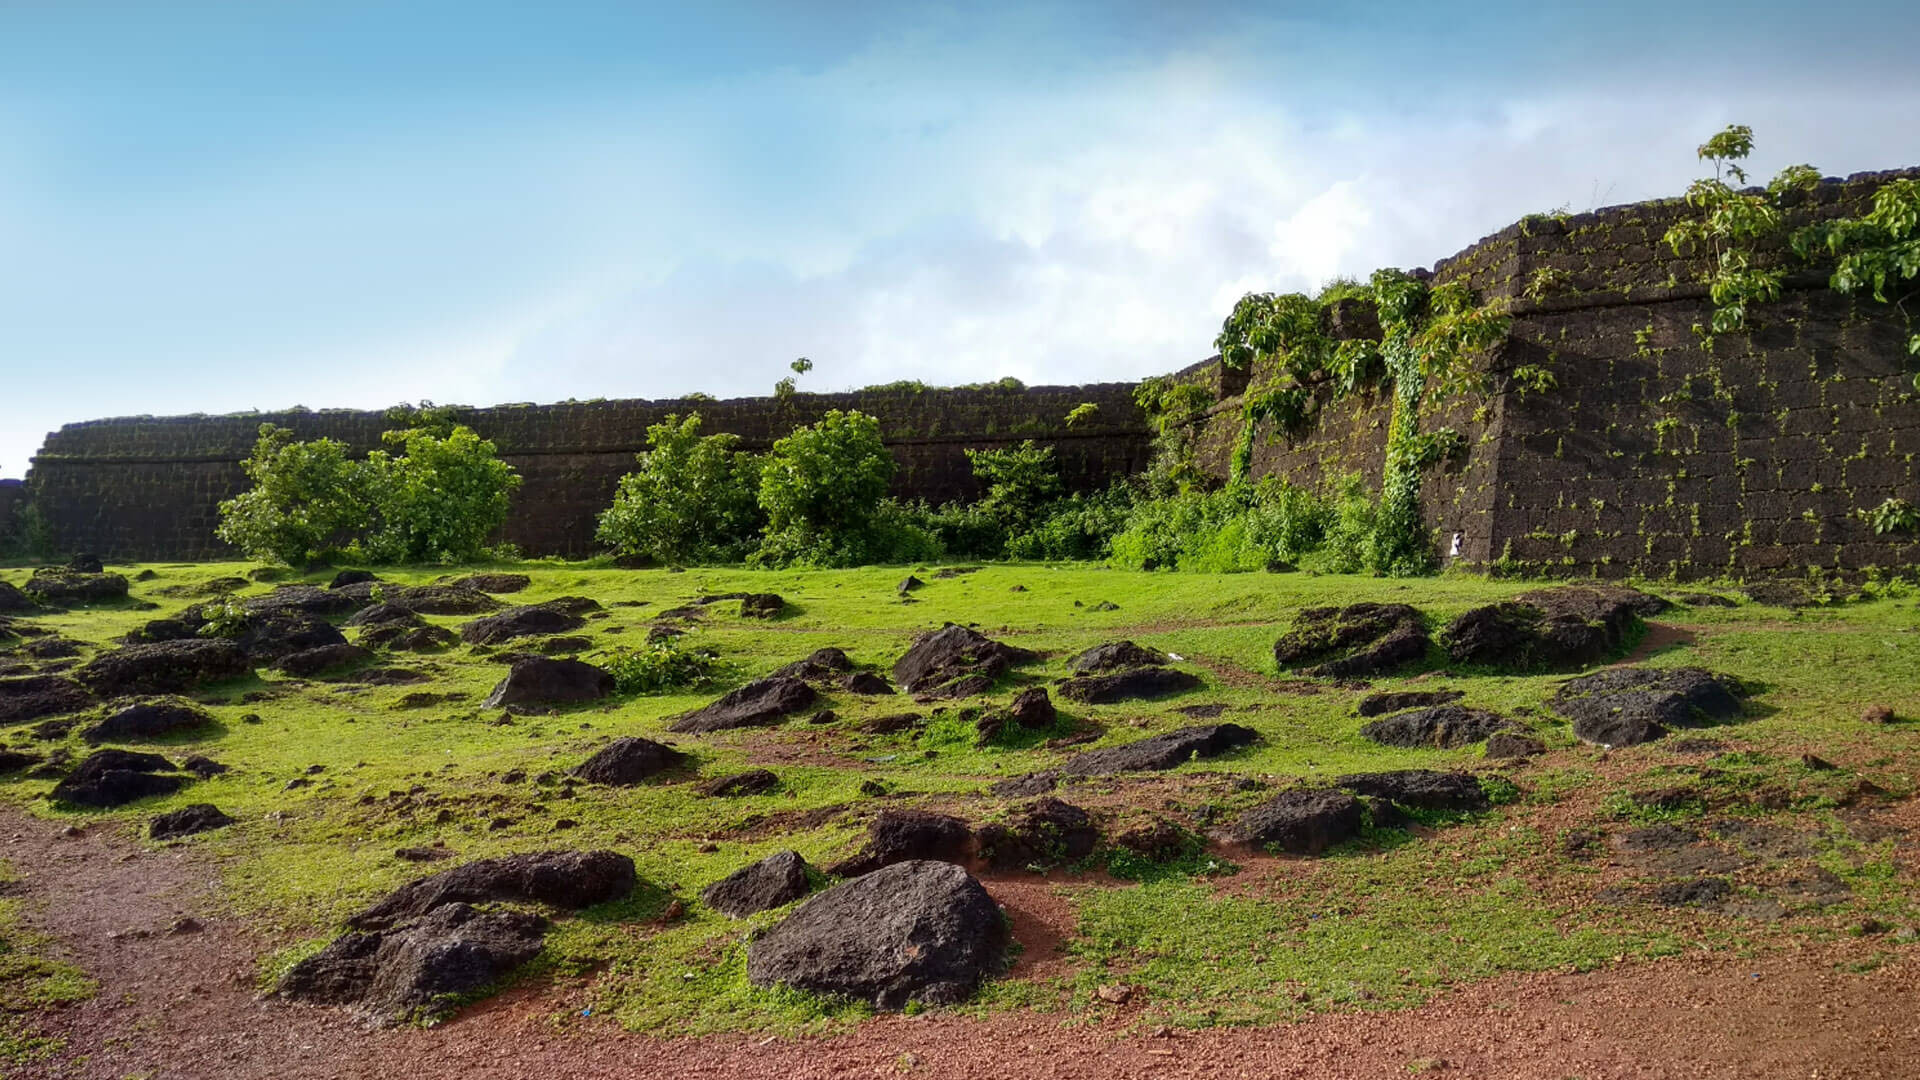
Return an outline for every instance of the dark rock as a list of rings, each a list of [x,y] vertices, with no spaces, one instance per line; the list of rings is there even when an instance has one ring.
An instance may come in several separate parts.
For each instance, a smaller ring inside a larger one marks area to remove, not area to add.
[[[860,730],[869,734],[884,735],[896,734],[919,727],[923,723],[923,719],[919,714],[909,713],[901,713],[872,718],[860,724]]]
[[[596,666],[572,659],[532,657],[514,661],[506,677],[497,684],[482,704],[486,708],[509,706],[541,706],[584,702],[602,699],[614,693],[614,678],[609,672]]]
[[[811,889],[807,862],[797,853],[789,850],[776,853],[738,870],[702,891],[701,898],[706,905],[736,919],[788,904],[805,896]]]
[[[1497,759],[1509,759],[1528,758],[1545,753],[1547,748],[1543,740],[1517,730],[1495,732],[1486,739],[1485,757]]]
[[[331,580],[327,586],[328,590],[337,590],[350,586],[365,583],[377,582],[379,578],[373,572],[362,569],[348,569],[339,571]]]
[[[1304,855],[1318,854],[1358,835],[1365,821],[1364,808],[1358,799],[1346,792],[1327,788],[1296,787],[1287,790],[1248,811],[1225,833],[1225,838],[1234,843]]]
[[[1025,798],[1045,794],[1057,788],[1060,774],[1055,771],[1045,771],[1001,781],[989,786],[988,791],[992,795],[1003,798]]]
[[[470,575],[456,580],[450,583],[451,587],[489,594],[504,594],[522,591],[531,585],[531,579],[528,575],[513,573],[483,573]]]
[[[379,589],[382,603],[409,609],[420,614],[441,615],[478,615],[500,610],[502,603],[485,593],[455,585],[439,584],[412,586],[389,584],[362,583],[344,587],[336,592],[351,602],[350,610],[372,604],[375,589]]]
[[[1833,602],[1833,595],[1829,589],[1817,588],[1805,582],[1785,579],[1777,579],[1747,584],[1743,589],[1748,599],[1755,603],[1792,609],[1820,606]]]
[[[1057,722],[1057,713],[1044,687],[1033,687],[1020,691],[1007,708],[986,710],[976,721],[979,745],[985,745],[998,740],[1015,731],[1038,731],[1052,727]]]
[[[1113,845],[1151,863],[1165,863],[1175,861],[1197,851],[1203,846],[1200,838],[1161,816],[1151,814],[1146,819],[1132,823],[1113,836]]]
[[[38,606],[37,602],[17,587],[8,582],[0,581],[0,612],[22,612],[32,610]]]
[[[183,693],[208,683],[241,677],[250,673],[251,666],[245,653],[232,641],[217,638],[159,642],[128,646],[99,655],[77,671],[79,681],[101,696]]]
[[[449,1002],[487,988],[542,951],[547,922],[541,915],[508,911],[483,912],[463,903],[449,903],[418,919],[373,932],[344,934],[318,953],[292,966],[276,988],[282,997],[316,1004],[350,1006],[359,1017],[382,1026],[440,1019],[448,1012]]]
[[[615,786],[635,785],[684,763],[686,755],[675,749],[645,738],[627,737],[615,740],[573,770],[572,775],[591,782]]]
[[[28,642],[21,646],[20,652],[37,659],[58,659],[78,656],[81,651],[80,643],[54,635],[49,635]]]
[[[1517,724],[1492,712],[1453,705],[1441,705],[1398,714],[1366,724],[1360,729],[1363,736],[1380,744],[1403,748],[1450,748],[1482,741],[1495,733],[1520,730]]]
[[[776,774],[766,769],[753,769],[748,771],[719,778],[700,785],[697,789],[701,795],[713,797],[728,797],[763,794],[776,789],[780,784]]]
[[[970,629],[949,623],[940,629],[917,636],[907,652],[893,665],[894,680],[910,693],[933,698],[959,698],[987,692],[998,678],[1014,666],[1038,659],[1035,653],[996,642]]]
[[[1174,707],[1171,711],[1193,719],[1215,719],[1227,712],[1230,707],[1224,703],[1204,703],[1198,704]]]
[[[1326,607],[1303,610],[1296,618],[1292,628],[1275,645],[1275,658],[1279,667],[1318,677],[1346,679],[1379,675],[1425,657],[1430,641],[1421,614],[1406,604],[1360,603],[1343,608]]]
[[[1700,592],[1688,592],[1676,594],[1676,600],[1690,607],[1711,607],[1732,608],[1738,606],[1738,602],[1731,598],[1716,594]]]
[[[632,859],[610,851],[560,850],[478,860],[408,883],[348,920],[348,925],[360,930],[380,930],[403,920],[421,916],[443,905],[497,902],[539,903],[565,909],[579,909],[623,898],[638,884]]]
[[[1203,684],[1200,678],[1192,673],[1166,667],[1147,666],[1096,674],[1078,676],[1061,681],[1056,687],[1063,698],[1086,704],[1108,704],[1132,700],[1149,700],[1168,696],[1197,688]]]
[[[769,619],[777,617],[785,608],[786,602],[779,594],[763,593],[744,596],[740,601],[740,616],[750,618]]]
[[[208,779],[216,775],[223,774],[231,770],[228,766],[213,760],[203,755],[196,754],[188,757],[182,762],[180,768],[184,771],[191,773],[202,779]]]
[[[1889,706],[1882,704],[1868,707],[1862,714],[1863,721],[1872,724],[1887,724],[1896,721],[1896,715],[1893,709]]]
[[[409,626],[426,625],[419,613],[410,608],[390,601],[370,604],[355,611],[344,623],[350,627],[370,627],[394,625]]]
[[[1068,669],[1076,674],[1086,674],[1134,667],[1162,665],[1168,662],[1167,656],[1159,651],[1141,647],[1128,639],[1099,645],[1075,655],[1067,661]]]
[[[786,677],[810,682],[821,681],[837,681],[843,674],[853,671],[853,663],[842,649],[827,647],[815,651],[807,657],[776,670],[768,677]]]
[[[817,695],[807,683],[791,677],[774,676],[750,683],[731,692],[700,710],[683,715],[672,724],[669,730],[682,733],[703,733],[743,727],[773,724],[813,704]]]
[[[459,639],[452,631],[437,625],[425,624],[410,626],[396,621],[369,627],[360,634],[360,643],[363,647],[402,652],[431,652],[442,651],[457,644]]]
[[[808,718],[809,725],[823,725],[837,722],[839,718],[837,713],[830,709],[823,709]]]
[[[837,886],[805,902],[796,912],[748,945],[748,976],[755,986],[783,985],[806,991],[865,1000],[882,1009],[901,1009],[912,1000],[934,1005],[956,1003],[969,997],[1002,956],[1006,935],[1001,913],[981,885],[959,867],[940,862],[908,861]]]
[[[972,835],[965,821],[947,815],[915,810],[884,810],[870,824],[867,842],[860,852],[827,868],[828,873],[845,877],[864,875],[886,866],[911,860],[937,860],[965,864],[971,852]]]
[[[81,685],[69,679],[53,675],[34,675],[17,678],[0,679],[0,726],[25,723],[43,718],[81,711],[94,705],[93,696]]]
[[[319,617],[295,612],[281,613],[249,614],[234,642],[254,663],[268,663],[299,652],[346,644],[346,640],[339,630]]]
[[[1082,752],[1067,760],[1058,771],[1064,775],[1090,776],[1129,771],[1162,770],[1173,768],[1195,758],[1211,758],[1256,741],[1257,733],[1243,726],[1228,723],[1183,728],[1127,744]]]
[[[273,665],[275,670],[293,677],[309,677],[367,662],[373,659],[373,653],[366,648],[342,642],[303,650],[287,655]]]
[[[903,594],[922,588],[926,584],[915,576],[910,575],[897,585],[897,591]]]
[[[68,569],[43,567],[35,571],[23,588],[24,592],[39,603],[50,606],[63,607],[126,599],[130,584],[123,575],[97,572],[81,572]]]
[[[12,749],[0,749],[0,774],[7,774],[19,771],[41,763],[43,759],[41,755]]]
[[[1469,610],[1451,622],[1440,637],[1453,663],[1514,670],[1566,670],[1588,666],[1623,648],[1627,637],[1642,617],[1665,609],[1666,601],[1634,589],[1618,586],[1568,586],[1527,592],[1510,601]]]
[[[1380,716],[1405,710],[1450,704],[1465,697],[1464,690],[1438,690],[1433,691],[1417,691],[1387,692],[1371,694],[1361,700],[1357,709],[1358,715],[1362,717]]]
[[[1110,601],[1103,600],[1091,606],[1088,610],[1096,612],[1108,612],[1120,610],[1119,606]]]
[[[1549,703],[1554,711],[1573,722],[1574,735],[1588,742],[1613,746],[1635,745],[1657,737],[1670,728],[1732,718],[1740,714],[1744,690],[1736,681],[1695,668],[1653,669],[1623,667],[1606,670],[1564,683]]]
[[[203,709],[191,702],[177,698],[162,698],[153,700],[133,702],[113,709],[103,719],[89,727],[82,734],[83,739],[92,744],[106,742],[154,739],[207,729],[213,725],[213,718]]]
[[[82,552],[74,555],[65,566],[66,571],[81,574],[99,574],[104,572],[104,566],[99,556],[91,553]]]
[[[182,777],[163,774],[175,768],[170,761],[158,755],[103,748],[90,754],[52,790],[51,796],[55,801],[98,808],[111,808],[152,796],[171,793],[180,789],[187,782]]]
[[[1334,786],[1365,797],[1384,800],[1408,809],[1437,811],[1468,812],[1484,810],[1491,804],[1477,779],[1466,773],[1416,769],[1344,775],[1333,780]]]
[[[528,605],[509,608],[494,615],[486,616],[463,625],[460,629],[461,639],[470,644],[498,644],[521,637],[563,633],[578,629],[585,624],[579,615],[548,605]]]
[[[976,849],[983,860],[996,870],[1014,870],[1032,867],[1047,867],[1079,861],[1092,854],[1100,840],[1100,833],[1091,816],[1085,810],[1054,798],[1043,798],[1017,811],[1004,822],[984,824],[975,833]]]
[[[893,695],[896,689],[884,678],[871,672],[857,672],[844,678],[840,684],[847,692],[868,696]]]
[[[154,817],[149,823],[149,838],[156,840],[169,840],[224,827],[233,823],[234,819],[227,815],[211,804],[202,803],[192,805]]]
[[[538,643],[539,652],[544,655],[554,655],[576,653],[591,649],[594,643],[589,638],[582,636],[563,636],[550,638]]]
[[[1657,885],[1648,892],[1648,899],[1654,904],[1671,907],[1714,907],[1728,900],[1733,894],[1732,884],[1725,878],[1710,877],[1675,880]]]
[[[298,615],[321,618],[336,617],[350,613],[360,606],[352,594],[353,587],[336,590],[303,584],[279,585],[267,593],[241,600],[241,607],[249,615],[272,616]]]

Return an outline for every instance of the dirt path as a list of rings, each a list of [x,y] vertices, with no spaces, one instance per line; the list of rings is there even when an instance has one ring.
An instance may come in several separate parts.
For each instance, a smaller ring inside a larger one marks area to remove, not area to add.
[[[554,1021],[560,1003],[538,988],[507,995],[437,1029],[367,1034],[332,1012],[257,1000],[252,975],[265,942],[218,913],[212,867],[190,852],[149,853],[103,829],[69,839],[52,823],[0,808],[4,856],[20,875],[31,921],[60,938],[68,954],[101,983],[95,999],[48,1015],[45,1026],[70,1040],[60,1061],[9,1071],[8,1076],[96,1080],[285,1080],[401,1077],[410,1080],[538,1080],[565,1078],[779,1077],[783,1080],[913,1075],[994,1078],[1240,1077],[1383,1078],[1425,1068],[1431,1075],[1529,1080],[1635,1078],[1913,1078],[1920,1055],[1920,956],[1895,948],[1878,967],[1859,963],[1885,944],[1871,940],[1808,948],[1747,962],[1721,957],[1681,957],[1594,974],[1513,976],[1455,991],[1420,1009],[1390,1013],[1324,1016],[1286,1027],[1161,1036],[1128,1034],[1132,1005],[1117,1008],[1106,1021],[1068,1029],[1052,1017],[1011,1014],[980,1021],[947,1015],[877,1020],[841,1037],[821,1040],[661,1039],[625,1033],[602,1021]],[[1037,894],[1008,894],[1018,926],[1071,913]],[[205,924],[199,932],[168,933],[183,915]]]

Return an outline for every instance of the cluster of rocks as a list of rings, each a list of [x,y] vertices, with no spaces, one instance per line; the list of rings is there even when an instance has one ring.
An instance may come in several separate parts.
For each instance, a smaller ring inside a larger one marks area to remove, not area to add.
[[[1108,704],[1131,700],[1147,700],[1169,696],[1199,687],[1202,681],[1193,674],[1167,666],[1170,659],[1164,654],[1124,640],[1096,646],[1069,659],[1068,666],[1073,675],[1056,686],[1060,696],[1070,701],[1088,704]]]
[[[1478,780],[1469,774],[1428,770],[1403,770],[1342,776],[1326,786],[1300,785],[1287,789],[1246,812],[1238,820],[1215,834],[1221,842],[1299,855],[1316,855],[1359,836],[1367,825],[1390,826],[1402,820],[1406,812],[1432,811],[1456,813],[1484,810],[1490,803]]]

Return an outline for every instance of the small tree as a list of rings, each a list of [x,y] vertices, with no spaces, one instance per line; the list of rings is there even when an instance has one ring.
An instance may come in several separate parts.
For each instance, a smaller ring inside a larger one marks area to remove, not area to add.
[[[755,560],[771,564],[856,565],[880,554],[874,519],[894,474],[895,462],[881,440],[878,420],[859,412],[832,410],[814,425],[799,428],[775,443],[762,466],[758,500],[768,519],[768,534]]]
[[[254,450],[241,464],[253,488],[219,504],[220,523],[215,535],[254,558],[300,564],[345,545],[367,520],[367,477],[364,463],[351,460],[347,445],[329,438],[296,442],[293,431],[270,424],[262,424]]]
[[[985,482],[986,489],[978,508],[1010,535],[1028,532],[1041,519],[1049,506],[1061,497],[1062,489],[1053,447],[1040,445],[1029,439],[1014,447],[995,450],[966,450],[975,476]]]
[[[512,492],[523,482],[510,466],[498,458],[496,445],[465,426],[454,426],[444,437],[427,428],[385,433],[385,442],[403,451],[397,458],[384,451],[375,451],[367,457],[367,487],[372,499],[372,526],[361,547],[368,557],[379,562],[468,561],[484,555],[487,538],[505,523]]]
[[[597,540],[621,555],[642,555],[664,562],[735,561],[752,547],[766,516],[758,505],[759,461],[755,456],[738,450],[739,437],[729,434],[699,435],[703,418],[694,412],[683,419],[676,414],[647,429],[649,450],[636,456],[641,469],[622,477],[612,505],[600,516]]]

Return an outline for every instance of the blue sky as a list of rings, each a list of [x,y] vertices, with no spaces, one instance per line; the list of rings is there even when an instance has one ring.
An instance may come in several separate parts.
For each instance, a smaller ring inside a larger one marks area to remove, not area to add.
[[[1033,383],[1137,378],[1201,359],[1232,300],[1248,289],[1297,289],[1383,265],[1427,265],[1528,212],[1676,194],[1697,171],[1691,148],[1728,121],[1756,128],[1756,174],[1804,160],[1831,174],[1920,163],[1920,31],[1905,4],[1228,4],[888,4],[107,3],[0,1],[0,476],[19,476],[47,430],[93,416],[441,402],[764,393],[799,354],[817,362],[803,386],[828,390],[902,378],[961,383],[1012,375]]]

